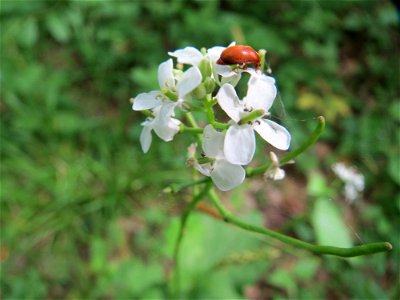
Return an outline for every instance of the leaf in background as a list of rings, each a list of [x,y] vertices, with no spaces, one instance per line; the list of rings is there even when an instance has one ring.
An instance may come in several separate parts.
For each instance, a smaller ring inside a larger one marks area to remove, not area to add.
[[[318,259],[311,257],[307,258],[305,258],[298,261],[295,266],[293,270],[293,272],[296,276],[298,278],[305,280],[309,280],[314,277],[320,265],[320,261]]]
[[[55,14],[51,14],[47,16],[46,21],[47,28],[53,37],[53,38],[57,40],[58,42],[63,43],[68,41],[70,37],[70,29],[66,19],[61,17],[61,16]]]
[[[25,47],[29,47],[33,46],[36,42],[39,34],[37,21],[34,17],[29,17],[21,23],[21,24],[17,38],[20,45]]]
[[[288,298],[294,298],[294,295],[296,295],[298,290],[297,291],[297,286],[295,281],[293,278],[293,274],[287,270],[283,268],[282,268],[271,274],[267,275],[268,282],[273,284],[274,285],[282,288],[286,290],[289,296]]]
[[[328,245],[340,247],[351,247],[353,243],[352,242],[350,235],[341,215],[338,209],[332,201],[326,198],[319,198],[316,202],[313,209],[311,217],[311,221],[315,230],[317,240],[318,244],[323,245]]]
[[[396,150],[398,151],[393,151],[390,153],[389,154],[389,162],[388,171],[391,177],[396,183],[400,185],[400,151]]]
[[[389,111],[394,120],[400,122],[400,101],[395,101],[395,102],[391,104],[390,109]]]
[[[208,217],[193,213],[188,221],[180,251],[180,259],[181,275],[181,286],[183,290],[187,290],[191,289],[195,290],[195,294],[191,294],[191,299],[195,296],[199,298],[226,298],[222,296],[230,296],[236,299],[235,286],[244,286],[255,281],[260,274],[265,270],[266,260],[248,264],[227,266],[216,272],[212,277],[210,272],[226,257],[232,254],[248,249],[253,249],[259,246],[259,240],[253,237],[254,235],[245,233],[241,230],[230,226],[223,222],[217,221]],[[177,235],[178,222],[174,220],[167,229],[165,237],[169,253],[166,255],[171,255],[173,246]],[[246,220],[253,223],[258,223],[259,215],[251,214],[253,215],[241,216]],[[220,271],[224,274],[229,274],[229,282],[222,276],[218,275]],[[223,288],[220,291],[215,281],[219,281]],[[210,292],[209,296],[205,292]],[[225,295],[220,294],[223,291]]]
[[[317,172],[312,172],[309,177],[307,189],[310,196],[319,197],[331,197],[333,194],[333,190],[329,187],[328,187],[324,176],[321,174]]]

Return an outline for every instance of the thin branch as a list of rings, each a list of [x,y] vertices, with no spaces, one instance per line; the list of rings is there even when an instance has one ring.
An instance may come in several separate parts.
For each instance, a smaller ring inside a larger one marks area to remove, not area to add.
[[[200,128],[191,112],[187,112],[186,114],[185,112],[185,116],[188,122],[192,127],[193,128]],[[197,133],[196,136],[198,141],[201,146],[202,143],[202,137],[200,133]]]
[[[392,249],[392,245],[387,242],[372,243],[350,248],[343,248],[331,246],[320,246],[302,241],[269,229],[246,223],[236,217],[230,212],[224,208],[219,199],[219,198],[214,189],[209,189],[208,195],[226,222],[231,223],[245,230],[260,233],[278,240],[284,243],[291,245],[295,247],[304,249],[316,254],[333,255],[341,257],[352,257],[371,254],[388,251]]]
[[[182,133],[184,133],[199,134],[203,133],[203,128],[191,127],[185,126],[184,124],[180,124],[179,132]]]
[[[181,243],[183,238],[186,225],[188,219],[190,214],[196,206],[199,201],[208,193],[213,183],[209,182],[193,199],[186,208],[184,212],[181,217],[180,224],[179,232],[176,241],[173,254],[173,258],[175,263],[174,268],[173,284],[174,283],[173,289],[173,293],[180,291],[180,273],[179,258],[179,254]]]
[[[198,185],[209,182],[211,182],[211,178],[209,177],[203,177],[203,178],[196,180],[180,184],[175,184],[177,183],[172,184],[163,191],[168,192],[177,193],[186,188]]]
[[[298,148],[295,150],[288,153],[278,160],[282,164],[283,164],[288,162],[292,160],[309,148],[311,145],[315,144],[318,139],[322,133],[325,127],[325,121],[324,117],[320,116],[319,118],[318,116],[318,123],[312,134],[310,135],[309,139],[305,142]],[[261,166],[254,168],[247,168],[246,171],[246,177],[249,177],[263,173],[270,167],[271,163],[268,163]]]

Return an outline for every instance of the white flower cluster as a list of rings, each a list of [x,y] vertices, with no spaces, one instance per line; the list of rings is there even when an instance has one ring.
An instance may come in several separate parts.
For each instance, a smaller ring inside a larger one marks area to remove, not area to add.
[[[219,58],[226,47],[214,47],[202,52],[192,47],[188,47],[168,53],[177,60],[179,67],[174,68],[172,58],[158,65],[158,79],[160,90],[140,94],[134,98],[133,111],[151,110],[151,115],[142,124],[143,128],[140,138],[141,147],[145,153],[149,150],[152,139],[152,130],[163,140],[169,142],[181,130],[182,122],[176,118],[176,110],[189,111],[190,107],[189,103],[194,99],[212,103],[211,110],[216,103],[232,119],[226,125],[227,130],[217,131],[211,123],[205,126],[202,135],[202,158],[196,159],[194,153],[191,158],[192,165],[205,176],[210,176],[218,188],[223,191],[229,190],[241,184],[245,177],[245,171],[242,166],[249,164],[254,156],[256,146],[255,131],[259,134],[264,140],[280,150],[288,150],[290,143],[290,134],[284,127],[268,119],[270,109],[277,94],[274,77],[265,75],[262,71],[251,68],[241,68],[217,64]],[[248,84],[247,94],[241,101],[236,92],[235,87],[241,78],[242,71],[251,75]]]

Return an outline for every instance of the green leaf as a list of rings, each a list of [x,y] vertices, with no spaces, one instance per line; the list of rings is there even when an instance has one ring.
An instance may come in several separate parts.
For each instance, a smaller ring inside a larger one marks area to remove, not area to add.
[[[56,39],[58,42],[63,43],[68,41],[70,37],[70,31],[69,24],[65,21],[68,21],[64,18],[62,18],[58,15],[54,14],[50,14],[46,19],[46,22],[47,28],[50,32],[54,39]]]
[[[319,198],[316,202],[313,209],[311,219],[313,226],[315,230],[317,240],[319,244],[323,245],[327,245],[341,247],[352,247],[352,241],[349,233],[346,226],[340,213],[334,202],[329,199],[325,198]]]
[[[391,104],[389,112],[394,120],[400,122],[400,101],[397,101]]]
[[[394,181],[398,184],[400,184],[400,151],[392,151],[389,155],[389,163],[388,170],[389,174]]]
[[[293,272],[296,276],[297,277],[304,280],[310,280],[316,273],[320,264],[320,261],[315,258],[311,257],[309,258],[305,258],[301,260],[298,261],[294,268]]]
[[[328,197],[332,196],[333,192],[331,188],[328,187],[325,179],[323,175],[317,172],[313,172],[309,177],[308,188],[308,193],[310,196],[321,197]]]
[[[17,38],[20,45],[26,47],[30,47],[36,43],[39,34],[38,33],[38,27],[36,18],[30,17],[21,23],[21,25],[19,29],[19,33]]]

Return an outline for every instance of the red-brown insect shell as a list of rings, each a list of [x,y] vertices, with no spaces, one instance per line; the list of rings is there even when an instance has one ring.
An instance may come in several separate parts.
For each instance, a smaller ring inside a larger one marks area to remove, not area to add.
[[[248,64],[253,64],[256,70],[260,67],[260,58],[257,52],[253,48],[249,46],[239,45],[234,45],[227,48],[222,52],[217,64],[226,65],[230,65],[234,64],[243,65],[243,68],[247,68]]]

